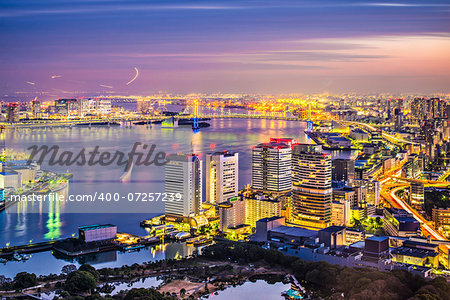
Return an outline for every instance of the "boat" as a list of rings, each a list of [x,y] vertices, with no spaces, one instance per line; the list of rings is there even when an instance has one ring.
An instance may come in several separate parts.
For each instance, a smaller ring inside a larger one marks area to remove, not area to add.
[[[21,255],[16,252],[14,252],[13,255],[13,259],[17,261],[21,261],[23,259],[22,255]]]
[[[4,264],[8,261],[6,259],[0,258],[0,263],[4,263]]]
[[[211,238],[204,238],[199,240],[198,240],[193,243],[194,246],[197,247],[205,245],[210,243],[214,240]]]
[[[138,250],[146,247],[146,246],[142,244],[140,245],[136,245],[125,247],[124,250],[129,252],[138,251]]]
[[[121,175],[120,180],[120,182],[129,182],[131,177],[131,174],[134,164],[132,160],[130,168],[125,172]]]
[[[69,181],[65,180],[61,182],[56,186],[54,187],[50,187],[49,190],[54,193],[58,192],[67,187],[68,182]]]

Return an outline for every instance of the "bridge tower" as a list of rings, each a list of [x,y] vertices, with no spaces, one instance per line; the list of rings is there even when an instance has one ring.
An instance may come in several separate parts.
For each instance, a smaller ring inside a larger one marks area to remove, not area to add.
[[[199,129],[199,105],[198,100],[195,100],[194,103],[194,110],[193,123],[192,127],[194,131]]]
[[[311,103],[308,103],[307,106],[307,119],[310,120],[311,118]]]

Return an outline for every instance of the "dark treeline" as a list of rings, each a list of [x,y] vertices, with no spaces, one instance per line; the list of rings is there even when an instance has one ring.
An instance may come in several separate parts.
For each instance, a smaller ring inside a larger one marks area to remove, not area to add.
[[[334,265],[324,262],[307,262],[292,256],[287,256],[276,250],[266,250],[257,245],[245,243],[225,243],[221,242],[207,247],[202,250],[202,255],[210,259],[225,260],[232,260],[243,264],[262,261],[270,265],[284,267],[301,281],[305,281],[306,286],[316,291],[319,296],[331,299],[342,299],[342,295],[347,299],[429,299],[446,300],[450,299],[450,286],[444,278],[440,277],[428,281],[419,276],[403,270],[396,270],[389,272],[382,272],[366,268],[351,268]]]

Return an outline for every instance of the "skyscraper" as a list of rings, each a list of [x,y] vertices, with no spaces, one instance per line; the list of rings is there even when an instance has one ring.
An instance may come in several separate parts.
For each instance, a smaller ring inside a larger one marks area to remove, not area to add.
[[[41,109],[41,104],[39,100],[32,100],[31,107],[31,111],[33,118],[38,118],[40,117]]]
[[[297,141],[290,139],[277,139],[273,138],[267,143],[262,143],[252,148],[252,188],[260,190],[278,192],[289,191],[292,185],[291,164],[292,146],[298,143]]]
[[[237,197],[238,193],[238,153],[233,153],[225,151],[223,152],[218,152],[206,155],[206,201],[212,204],[220,204],[226,202],[231,199]]]
[[[341,182],[341,181],[345,182],[345,184],[351,185],[351,184],[355,177],[355,161],[351,159],[335,159],[333,160],[332,161],[332,180],[337,182]]]
[[[332,185],[331,187],[332,168],[331,155],[322,153],[321,146],[304,144],[300,144],[293,147],[293,167],[292,174],[293,178],[292,195],[292,219],[298,224],[311,227],[322,228],[329,226],[331,219]]]
[[[19,104],[17,103],[8,103],[7,106],[7,121],[12,123],[13,122],[18,122],[19,120]]]
[[[165,211],[166,215],[174,215],[186,217],[195,216],[199,214],[201,208],[202,198],[202,163],[199,157],[193,154],[188,155],[176,154],[172,154],[167,157],[168,162],[165,166],[165,192],[169,200],[171,194],[182,194],[181,201],[176,201],[176,196],[174,201],[165,201]]]
[[[410,202],[411,206],[415,208],[417,210],[421,210],[423,209],[424,199],[424,184],[420,183],[411,183],[410,186]]]

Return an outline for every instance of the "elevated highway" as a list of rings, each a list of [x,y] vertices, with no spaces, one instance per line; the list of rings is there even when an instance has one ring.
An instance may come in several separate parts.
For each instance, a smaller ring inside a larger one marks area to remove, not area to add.
[[[170,116],[143,116],[141,117],[112,117],[108,118],[86,119],[50,120],[33,120],[10,123],[4,122],[0,123],[0,128],[8,129],[23,128],[53,127],[74,126],[80,124],[116,123],[125,123],[145,121],[158,121],[170,118]],[[308,121],[295,117],[291,117],[276,115],[262,115],[240,114],[218,114],[220,115],[211,114],[209,115],[199,115],[198,118],[221,119],[260,119],[275,120],[298,121]],[[174,116],[180,118],[187,119],[196,117],[193,115]]]

